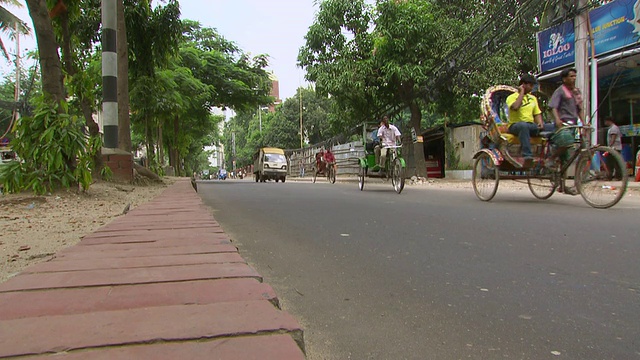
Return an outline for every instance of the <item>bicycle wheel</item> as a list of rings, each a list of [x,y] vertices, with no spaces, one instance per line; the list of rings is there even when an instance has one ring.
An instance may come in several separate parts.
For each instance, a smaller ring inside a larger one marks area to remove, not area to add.
[[[555,174],[550,170],[544,167],[543,167],[540,172],[536,177],[532,177],[527,179],[528,186],[531,192],[536,198],[541,200],[545,200],[551,197],[555,192],[557,188],[557,181],[555,181]]]
[[[625,164],[620,153],[611,148],[603,146],[598,146],[582,153],[579,157],[576,166],[576,172],[575,176],[577,189],[584,200],[591,206],[595,208],[608,208],[613,206],[618,203],[626,191],[627,187],[628,177]]]
[[[334,184],[336,181],[336,173],[334,168],[332,167],[330,167],[328,174],[328,179],[331,184]]]
[[[486,152],[481,152],[475,160],[472,175],[473,173],[472,182],[476,196],[483,201],[490,201],[495,195],[497,191],[499,182],[499,171],[497,166]]]
[[[360,167],[358,175],[358,182],[359,188],[362,192],[364,189],[364,183],[365,173],[365,169],[364,167]]]
[[[317,174],[317,169],[315,167],[311,170],[313,171],[312,182],[314,183],[316,182]]]
[[[399,159],[395,159],[392,171],[392,184],[395,191],[399,194],[401,193],[404,187],[405,183],[404,169]]]

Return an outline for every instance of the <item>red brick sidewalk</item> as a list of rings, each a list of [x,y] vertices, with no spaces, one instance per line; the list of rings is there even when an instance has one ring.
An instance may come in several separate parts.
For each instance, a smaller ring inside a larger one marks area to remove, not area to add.
[[[260,275],[244,261],[192,188],[187,179],[176,183],[155,199],[85,237],[80,243],[61,252],[51,261],[30,266],[17,276],[0,285],[0,358],[29,355],[38,358],[87,359],[304,359],[303,331],[296,320],[281,309],[276,295],[271,287],[263,283]]]

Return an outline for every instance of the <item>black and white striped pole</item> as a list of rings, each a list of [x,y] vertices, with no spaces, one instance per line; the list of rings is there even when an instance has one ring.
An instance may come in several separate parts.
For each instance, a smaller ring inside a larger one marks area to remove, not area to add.
[[[117,25],[117,12],[116,10],[117,0],[102,0],[101,10],[102,22],[102,67],[103,89],[103,101],[102,105],[103,119],[104,147],[114,149],[118,147],[118,114],[117,91],[117,49],[116,45]]]

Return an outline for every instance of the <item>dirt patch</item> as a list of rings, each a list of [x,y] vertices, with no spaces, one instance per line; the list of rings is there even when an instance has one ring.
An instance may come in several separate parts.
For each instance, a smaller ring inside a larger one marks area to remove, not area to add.
[[[30,194],[14,194],[0,195],[0,282],[4,282],[21,271],[29,265],[51,259],[60,249],[77,244],[83,237],[120,216],[127,205],[132,209],[156,197],[170,184],[174,183],[177,178],[164,178],[162,183],[151,183],[143,185],[127,185],[105,182],[94,183],[85,194],[67,190],[61,190],[45,196],[34,196]]]

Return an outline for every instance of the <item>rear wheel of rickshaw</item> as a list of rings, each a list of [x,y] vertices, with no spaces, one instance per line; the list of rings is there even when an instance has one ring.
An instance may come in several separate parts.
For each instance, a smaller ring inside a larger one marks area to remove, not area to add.
[[[312,182],[314,183],[316,182],[317,174],[317,168],[314,167],[312,170],[313,173],[312,178]]]
[[[619,152],[608,147],[603,146],[599,146],[581,154],[577,161],[575,177],[576,186],[583,199],[591,206],[595,208],[608,208],[613,206],[619,202],[623,196],[627,188],[628,176],[625,164]]]
[[[329,165],[328,172],[328,181],[332,184],[334,184],[336,181],[336,175],[335,170],[332,165]]]
[[[485,152],[481,152],[475,160],[473,170],[472,184],[477,197],[481,200],[486,201],[490,201],[495,195],[497,191],[499,182],[499,171],[497,166],[493,161],[493,159]]]
[[[528,178],[527,181],[529,188],[531,192],[536,198],[541,200],[545,200],[551,197],[555,192],[557,188],[557,183],[554,179],[554,175],[549,170],[543,169],[543,173],[542,173],[537,177]]]
[[[399,159],[396,159],[392,170],[392,184],[395,190],[399,195],[403,189],[405,184],[405,180],[404,169]]]
[[[359,188],[362,192],[364,190],[364,186],[365,172],[366,169],[364,167],[360,167],[358,175],[358,182]]]

